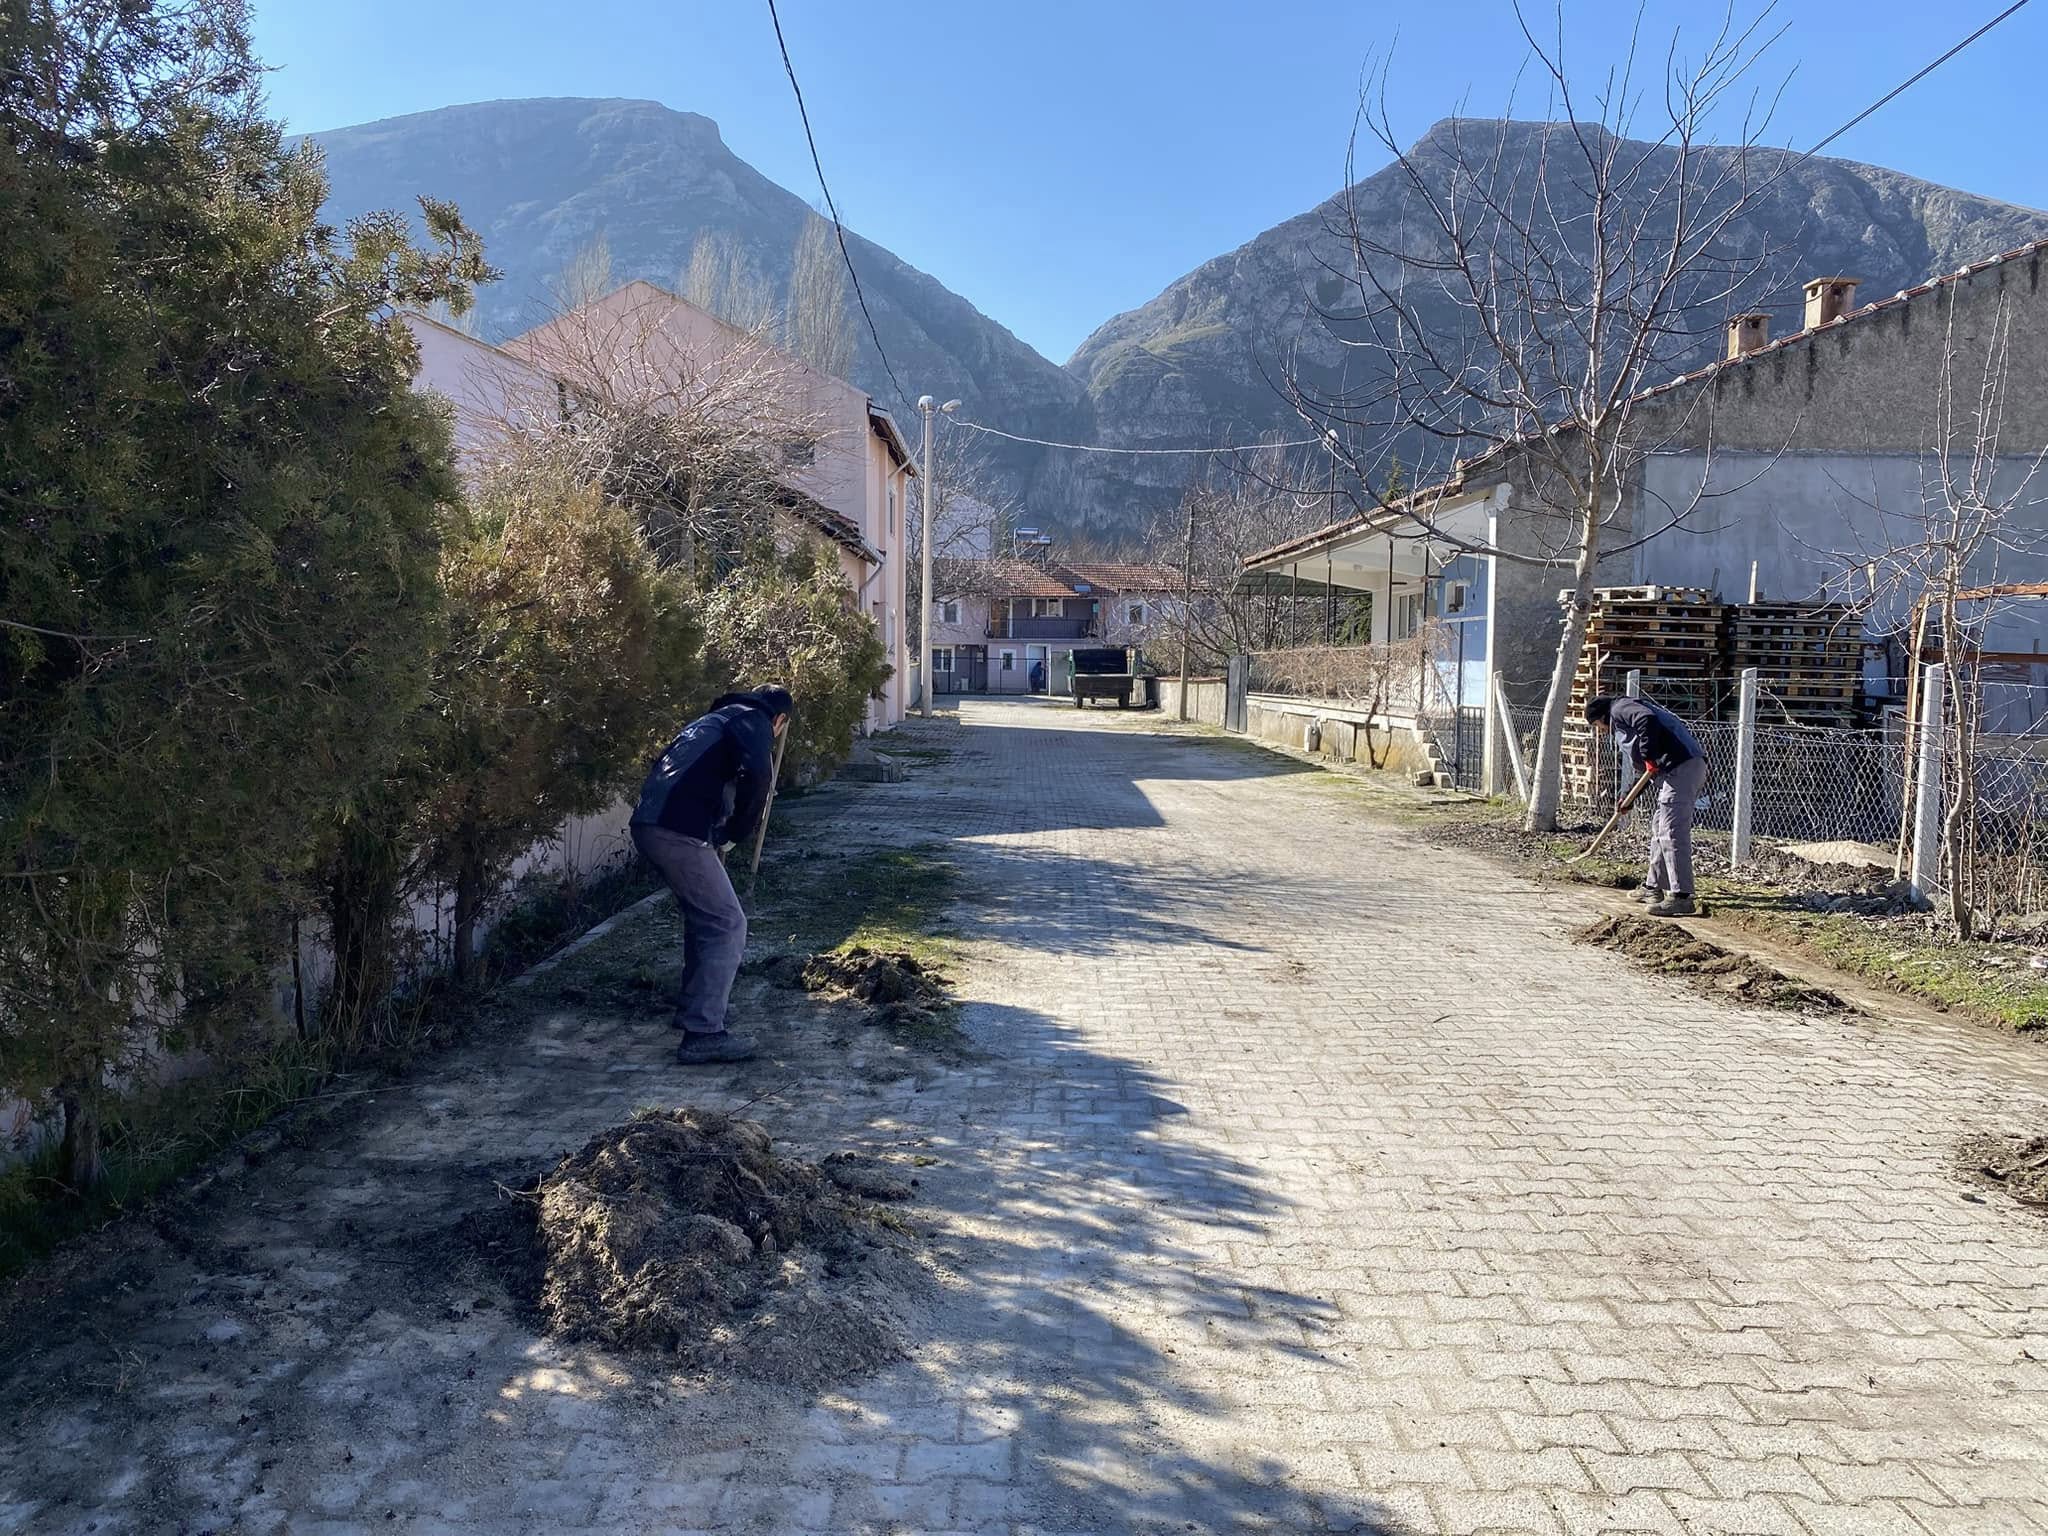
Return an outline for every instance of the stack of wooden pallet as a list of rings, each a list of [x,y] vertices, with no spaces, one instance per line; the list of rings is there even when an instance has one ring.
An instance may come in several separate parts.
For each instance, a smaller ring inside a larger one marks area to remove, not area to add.
[[[1755,667],[1759,674],[1759,722],[1848,728],[1855,725],[1862,684],[1862,626],[1859,618],[1844,604],[1755,603],[1729,606],[1722,630],[1722,645],[1730,691],[1722,713],[1728,720],[1736,717],[1735,683],[1743,669]]]
[[[1597,589],[1575,677],[1561,760],[1568,799],[1604,801],[1609,788],[1601,776],[1593,736],[1583,719],[1583,706],[1593,696],[1623,694],[1629,672],[1640,672],[1643,694],[1686,718],[1714,718],[1725,688],[1723,637],[1727,607],[1712,592],[1697,588],[1647,586]]]

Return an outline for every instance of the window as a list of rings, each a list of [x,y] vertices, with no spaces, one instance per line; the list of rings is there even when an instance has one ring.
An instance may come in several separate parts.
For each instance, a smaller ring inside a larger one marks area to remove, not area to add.
[[[1059,618],[1064,616],[1064,600],[1057,598],[1033,598],[1031,602],[1031,616],[1037,618]]]
[[[781,451],[784,466],[794,468],[807,467],[813,464],[815,457],[815,444],[807,438],[789,438],[784,441]]]
[[[1444,583],[1443,594],[1443,613],[1447,616],[1461,615],[1466,612],[1469,600],[1470,582],[1465,580],[1448,580]]]
[[[952,646],[933,648],[933,670],[935,675],[953,673],[955,669],[955,654]]]
[[[951,625],[959,624],[961,620],[961,606],[958,599],[941,601],[938,605],[940,622]]]
[[[1134,602],[1128,605],[1127,614],[1127,622],[1132,625],[1143,625],[1147,622],[1146,617],[1146,606],[1141,602]]]
[[[1389,638],[1396,641],[1413,638],[1419,633],[1422,625],[1424,594],[1420,592],[1397,594],[1391,610],[1392,632]]]
[[[1001,670],[1007,672],[1015,670],[1016,654],[1011,651],[1003,651],[1001,655]]]
[[[887,499],[887,526],[890,534],[895,535],[897,528],[897,489],[893,484],[888,488]]]

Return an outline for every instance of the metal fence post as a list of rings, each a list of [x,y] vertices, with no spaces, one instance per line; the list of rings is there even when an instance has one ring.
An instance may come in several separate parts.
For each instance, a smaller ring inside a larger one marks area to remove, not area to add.
[[[1731,865],[1739,866],[1747,862],[1750,855],[1753,813],[1756,719],[1759,674],[1756,667],[1742,669],[1739,676],[1739,700],[1732,814]]]
[[[1931,902],[1938,881],[1942,787],[1942,727],[1945,699],[1946,667],[1938,663],[1926,665],[1921,690],[1914,830],[1910,878],[1915,893]]]
[[[1492,693],[1496,707],[1496,717],[1500,730],[1500,741],[1513,772],[1516,791],[1520,799],[1526,804],[1530,794],[1528,778],[1524,765],[1514,717],[1507,700],[1500,674],[1496,671],[1492,676]]]
[[[1493,797],[1503,792],[1504,780],[1501,744],[1504,722],[1498,706],[1500,691],[1498,673],[1489,673],[1487,687],[1483,703],[1485,728],[1483,735],[1481,789],[1484,796]]]

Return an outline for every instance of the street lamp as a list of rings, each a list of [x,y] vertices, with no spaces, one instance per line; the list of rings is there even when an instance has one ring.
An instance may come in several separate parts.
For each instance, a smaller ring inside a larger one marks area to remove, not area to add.
[[[934,423],[938,413],[952,415],[962,403],[958,398],[939,406],[931,395],[919,397],[917,407],[923,419],[923,438],[919,650],[920,711],[924,718],[930,719],[933,683],[929,632],[934,601],[932,586]]]

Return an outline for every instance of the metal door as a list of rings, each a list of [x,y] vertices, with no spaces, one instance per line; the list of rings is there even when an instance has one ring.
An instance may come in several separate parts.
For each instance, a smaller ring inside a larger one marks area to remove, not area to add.
[[[1224,723],[1226,729],[1243,734],[1247,728],[1247,696],[1249,688],[1251,658],[1247,655],[1238,655],[1230,658],[1228,663]]]

